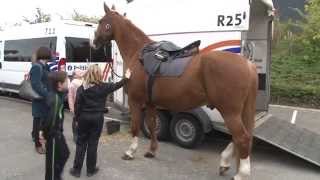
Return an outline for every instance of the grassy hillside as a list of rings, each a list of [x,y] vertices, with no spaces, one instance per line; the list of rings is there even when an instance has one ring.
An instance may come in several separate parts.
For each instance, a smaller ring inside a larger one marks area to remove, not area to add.
[[[280,104],[293,105],[303,106],[308,107],[320,108],[320,62],[319,60],[312,63],[307,63],[304,61],[302,56],[294,55],[290,55],[288,52],[289,43],[283,40],[273,51],[271,75],[271,87],[272,103]]]

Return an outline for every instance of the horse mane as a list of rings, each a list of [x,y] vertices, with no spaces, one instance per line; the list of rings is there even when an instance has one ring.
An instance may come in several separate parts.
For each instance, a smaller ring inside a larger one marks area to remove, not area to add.
[[[144,37],[144,41],[147,42],[151,42],[152,40],[139,28],[134,24],[129,19],[124,16],[123,16],[116,11],[113,11],[113,12],[116,17],[121,19],[124,24],[124,25],[126,28],[130,28],[130,31],[134,33],[133,34],[137,35],[139,37]]]

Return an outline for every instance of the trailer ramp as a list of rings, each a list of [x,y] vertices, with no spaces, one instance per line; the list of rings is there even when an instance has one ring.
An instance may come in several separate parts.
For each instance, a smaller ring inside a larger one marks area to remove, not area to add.
[[[315,133],[307,129],[303,128],[284,120],[278,119],[277,117],[271,116],[257,127],[255,128],[254,133],[254,137],[258,139],[268,143],[309,162],[318,166],[320,166],[320,134]],[[228,133],[227,129],[225,128],[223,123],[218,122],[214,122],[214,129],[226,133]]]

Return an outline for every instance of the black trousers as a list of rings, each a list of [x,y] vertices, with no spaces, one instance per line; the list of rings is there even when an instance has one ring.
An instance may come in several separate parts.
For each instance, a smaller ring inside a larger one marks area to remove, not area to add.
[[[77,122],[75,116],[73,118],[72,125],[73,139],[75,143],[77,142],[78,134],[78,127]]]
[[[70,154],[70,152],[65,139],[64,135],[61,133],[58,134],[47,138],[46,151],[46,161],[45,165],[46,169],[45,174],[45,180],[62,180],[61,176],[65,165]]]
[[[81,171],[83,164],[85,154],[87,154],[86,162],[87,166],[87,172],[91,172],[96,168],[97,156],[97,149],[100,136],[102,131],[104,119],[103,113],[91,113],[85,112],[87,113],[81,113],[81,115],[78,121],[78,137],[77,141],[75,159],[73,168],[76,170]]]
[[[42,118],[38,117],[34,117],[33,120],[33,125],[32,134],[31,132],[33,139],[34,137],[35,147],[40,147],[41,145],[39,141],[39,133],[42,121]]]

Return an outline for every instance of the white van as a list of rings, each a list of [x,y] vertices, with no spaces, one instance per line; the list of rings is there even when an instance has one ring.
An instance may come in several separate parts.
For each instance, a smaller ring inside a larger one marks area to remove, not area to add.
[[[126,13],[128,19],[147,34],[150,38],[157,41],[164,40],[171,41],[179,46],[183,47],[196,40],[201,40],[200,51],[212,51],[217,50],[230,51],[236,53],[240,53],[256,64],[259,78],[259,90],[257,100],[257,119],[267,114],[270,96],[270,70],[273,9],[274,11],[272,0],[223,0],[219,1],[207,0],[184,0],[186,1],[172,0],[153,1],[145,0],[137,0],[127,5]],[[157,123],[157,131],[159,139],[166,139],[171,135],[175,141],[182,146],[190,148],[195,146],[200,140],[203,134],[209,132],[215,128],[212,122],[223,122],[219,112],[212,110],[205,106],[185,112],[172,112],[165,110],[159,110],[159,116]],[[127,107],[127,97],[123,91],[116,91],[114,95],[114,101],[121,107]],[[115,65],[115,71],[119,74],[123,74],[123,63],[120,55],[114,57]],[[142,129],[144,134],[148,136],[148,130],[144,122]],[[119,54],[115,44],[113,41],[114,54]]]
[[[89,39],[92,39],[97,25],[90,23],[66,20],[62,20],[46,23],[42,23],[15,27],[7,29],[0,33],[0,90],[17,93],[21,83],[30,69],[31,65],[31,56],[40,46],[44,46],[50,48],[54,56],[53,61],[62,59],[62,58],[66,60],[66,69],[69,75],[71,75],[75,68],[85,70],[90,63],[98,64],[106,74],[105,70],[107,67],[106,62],[111,59],[111,45],[107,45],[97,50],[90,47]],[[104,75],[104,80],[107,80],[108,74]]]

